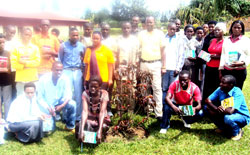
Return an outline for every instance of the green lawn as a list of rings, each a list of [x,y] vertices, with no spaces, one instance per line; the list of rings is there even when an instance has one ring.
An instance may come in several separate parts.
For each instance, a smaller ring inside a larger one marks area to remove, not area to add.
[[[244,137],[239,141],[233,141],[222,136],[214,132],[215,126],[210,121],[206,120],[193,124],[191,129],[184,129],[183,125],[178,117],[174,116],[171,120],[171,126],[166,135],[159,134],[159,124],[157,124],[155,119],[150,119],[149,124],[149,132],[150,134],[148,138],[141,140],[125,141],[121,140],[117,140],[111,143],[103,143],[97,146],[89,145],[84,145],[83,154],[165,154],[172,154],[170,155],[179,154],[209,154],[224,155],[231,154],[250,155],[250,127],[248,126],[244,128]],[[63,124],[57,123],[58,130],[53,135],[46,137],[39,143],[27,144],[25,145],[15,140],[12,136],[8,135],[5,145],[0,146],[0,154],[2,155],[11,154],[9,155],[18,154],[46,154],[50,155],[59,154],[81,154],[79,145],[72,134],[63,130]],[[248,106],[250,108],[250,76],[248,76],[243,89]],[[250,71],[249,67],[248,71]]]

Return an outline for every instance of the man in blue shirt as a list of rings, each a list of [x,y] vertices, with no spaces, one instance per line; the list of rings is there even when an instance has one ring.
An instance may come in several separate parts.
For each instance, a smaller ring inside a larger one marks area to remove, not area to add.
[[[243,134],[242,128],[247,125],[250,121],[250,116],[245,100],[244,96],[240,88],[236,87],[235,88],[236,79],[231,75],[226,75],[224,76],[223,76],[220,83],[220,87],[213,92],[206,100],[208,111],[210,115],[209,115],[212,120],[218,128],[218,129],[214,130],[218,133],[220,133],[224,132],[230,136],[232,140],[240,140]],[[226,101],[228,106],[225,105]]]
[[[83,79],[82,78],[82,72],[81,68],[83,67],[82,60],[82,58],[84,54],[85,49],[84,45],[80,42],[78,41],[79,39],[79,33],[77,29],[75,28],[71,28],[69,34],[69,40],[61,44],[59,52],[59,59],[62,63],[64,67],[64,69],[63,73],[69,78],[71,86],[71,90],[73,90],[73,97],[77,104],[76,110],[76,120],[80,122],[81,117],[82,105],[82,101],[81,97],[83,89],[82,84]]]
[[[52,114],[54,117],[56,112],[58,115],[62,110],[63,114],[63,120],[66,124],[65,129],[74,132],[76,115],[76,105],[75,101],[72,100],[72,93],[71,88],[69,84],[69,79],[64,75],[62,75],[63,67],[62,63],[57,61],[53,63],[52,69],[52,73],[48,73],[42,76],[39,81],[38,86],[38,97],[40,104],[46,108],[42,110],[48,114]]]

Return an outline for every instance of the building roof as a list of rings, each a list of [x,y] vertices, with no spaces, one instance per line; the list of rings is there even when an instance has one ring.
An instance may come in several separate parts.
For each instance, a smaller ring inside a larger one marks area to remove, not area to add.
[[[29,23],[28,21],[37,21],[43,19],[48,19],[52,21],[52,24],[61,25],[71,25],[69,24],[76,25],[81,25],[89,21],[80,19],[77,18],[64,16],[56,13],[50,12],[43,12],[25,13],[19,13],[0,9],[0,18],[3,19],[7,19],[12,21],[13,23],[13,20],[27,20],[27,24],[28,23]],[[0,19],[0,24],[4,24],[1,21]],[[64,22],[65,24],[62,23]]]

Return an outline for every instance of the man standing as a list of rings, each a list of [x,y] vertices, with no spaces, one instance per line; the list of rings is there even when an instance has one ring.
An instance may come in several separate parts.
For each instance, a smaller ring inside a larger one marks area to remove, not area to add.
[[[52,73],[48,73],[42,76],[39,81],[38,88],[38,99],[41,105],[45,106],[47,111],[43,111],[48,114],[51,113],[52,115],[57,114],[57,116],[59,115],[62,110],[63,114],[63,120],[66,124],[65,129],[74,132],[76,115],[76,105],[75,101],[72,100],[72,91],[69,83],[70,83],[68,79],[65,75],[62,75],[63,67],[63,63],[57,61],[53,63],[52,68]]]
[[[3,34],[0,34],[0,111],[0,119],[4,118],[5,120],[7,117],[7,116],[11,102],[12,92],[11,78],[10,65],[10,54],[8,51],[4,50],[5,40]],[[4,117],[3,117],[2,113],[3,115],[2,105],[4,102]]]
[[[112,37],[110,35],[110,25],[106,23],[103,23],[101,27],[102,39],[102,44],[108,47],[113,53],[115,58],[116,58],[117,54],[117,49],[116,40]]]
[[[91,38],[93,30],[93,26],[92,23],[85,23],[84,26],[84,34],[82,38],[81,37],[80,42],[84,43],[83,44],[86,48],[92,46],[92,38]]]
[[[162,115],[162,98],[161,77],[161,68],[163,72],[163,74],[166,70],[165,61],[165,54],[164,50],[165,46],[165,40],[163,32],[154,28],[155,22],[154,17],[151,16],[146,18],[146,25],[147,29],[142,31],[138,34],[139,41],[141,52],[141,60],[140,69],[143,71],[147,71],[153,74],[152,89],[153,87],[153,95],[156,102],[156,104],[155,113],[157,118],[161,119]]]
[[[7,119],[7,122],[11,124],[8,125],[8,130],[15,133],[18,140],[24,143],[35,142],[40,141],[43,137],[43,129],[42,120],[44,120],[46,116],[46,115],[42,114],[39,108],[36,98],[36,88],[34,84],[35,83],[28,83],[24,85],[24,94],[21,95],[16,98],[11,105],[10,108]]]
[[[227,75],[223,76],[220,83],[220,87],[213,92],[206,100],[207,107],[209,114],[209,116],[217,127],[219,128],[214,131],[221,134],[223,132],[230,136],[232,140],[240,140],[243,134],[242,128],[248,124],[249,124],[250,120],[250,115],[246,103],[244,96],[240,88],[236,87],[235,88],[236,80],[232,75]]]
[[[169,87],[172,82],[175,81],[175,80],[182,68],[182,64],[183,56],[182,51],[180,51],[180,43],[179,39],[180,37],[175,34],[176,30],[176,24],[174,23],[169,23],[167,28],[168,32],[166,36],[166,46],[165,50],[166,54],[166,72],[162,77],[162,81],[163,99],[163,107],[165,103],[166,104],[165,98]]]
[[[140,18],[138,16],[134,16],[132,19],[132,29],[131,33],[135,35],[137,35],[138,34],[140,30],[138,26],[139,22],[140,22]]]
[[[80,42],[78,41],[79,39],[79,33],[77,29],[75,28],[71,28],[69,34],[69,40],[61,44],[61,46],[59,52],[59,59],[62,63],[64,68],[64,73],[68,78],[70,80],[71,88],[74,92],[73,95],[75,100],[77,104],[76,111],[77,109],[76,116],[76,120],[80,121],[81,117],[82,105],[82,97],[81,99],[82,91],[82,72],[81,68],[83,67],[82,64],[81,58],[84,54],[85,49],[84,45]]]
[[[16,46],[11,54],[11,61],[12,69],[13,67],[16,71],[16,75],[15,79],[17,92],[17,95],[20,95],[23,91],[24,84],[30,82],[34,82],[38,80],[38,73],[37,69],[40,63],[40,55],[38,47],[34,45],[30,42],[32,37],[32,32],[30,28],[25,28],[22,30],[21,39],[21,43],[17,46]]]
[[[19,42],[15,37],[16,31],[16,27],[12,25],[8,25],[5,30],[5,45],[4,49],[7,51],[11,54],[11,53],[14,49],[19,43]],[[16,88],[15,77],[16,73],[15,68],[14,70],[11,66],[11,77],[12,93],[12,102],[16,97]]]
[[[179,37],[183,37],[184,36],[184,32],[183,31],[182,32],[180,28],[181,26],[181,20],[179,19],[175,19],[175,21],[174,21],[176,25],[176,35]]]
[[[41,59],[41,63],[38,70],[39,76],[51,71],[52,65],[55,60],[55,57],[57,57],[59,49],[60,44],[57,38],[49,33],[50,21],[48,20],[42,20],[41,23],[41,34],[35,35],[32,39],[32,43],[38,46],[40,50]]]

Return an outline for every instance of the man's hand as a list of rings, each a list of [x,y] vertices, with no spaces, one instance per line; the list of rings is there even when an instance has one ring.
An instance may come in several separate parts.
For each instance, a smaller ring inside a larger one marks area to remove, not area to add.
[[[220,114],[221,112],[221,114],[225,112],[225,111],[224,107],[220,106],[217,108],[217,109]]]
[[[161,68],[161,73],[164,74],[166,73],[166,68]]]
[[[108,84],[110,87],[113,83],[112,79],[110,80],[108,80]]]
[[[196,109],[197,108],[193,107],[193,112],[195,116],[196,113]]]
[[[63,105],[59,105],[55,107],[55,111],[59,112],[63,109],[64,105],[62,104]]]
[[[177,77],[179,73],[178,69],[177,71],[176,69],[174,72],[174,77]]]
[[[54,108],[48,108],[49,112],[52,116],[55,116],[56,115],[55,110]]]
[[[182,114],[184,113],[178,108],[178,107],[174,105],[173,107],[172,107],[175,113],[179,115]]]

